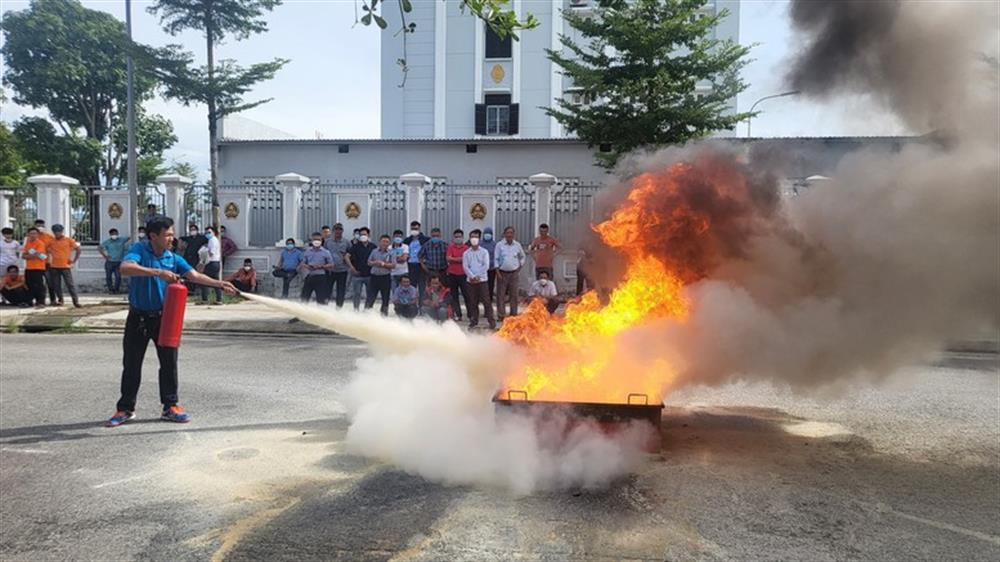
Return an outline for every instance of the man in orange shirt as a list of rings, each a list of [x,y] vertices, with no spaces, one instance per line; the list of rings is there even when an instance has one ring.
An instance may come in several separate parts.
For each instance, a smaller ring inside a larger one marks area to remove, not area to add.
[[[32,300],[23,276],[19,274],[19,269],[17,265],[12,264],[7,267],[5,276],[0,279],[0,296],[3,300],[12,305],[24,307],[30,306]]]
[[[75,308],[81,308],[72,275],[72,268],[79,259],[81,253],[79,244],[73,238],[65,236],[63,224],[54,224],[52,228],[53,238],[48,244],[49,261],[51,278],[58,301],[57,305],[61,307],[64,303],[62,285],[64,281]]]
[[[539,235],[534,240],[529,247],[529,253],[534,257],[536,280],[542,271],[548,273],[550,279],[554,277],[554,272],[553,268],[555,255],[558,249],[561,249],[561,245],[557,239],[549,235],[549,226],[543,223],[539,227]]]
[[[34,226],[38,231],[38,238],[46,248],[54,238],[50,231],[46,227],[46,222],[42,219],[38,219],[34,221]],[[45,282],[47,286],[50,305],[55,305],[57,300],[54,288],[51,269],[50,265],[46,264],[45,273]]]
[[[46,244],[39,239],[39,230],[35,227],[31,227],[26,234],[26,239],[22,247],[22,257],[25,261],[25,276],[27,285],[36,307],[43,307],[45,303],[46,283],[46,269],[48,258]]]

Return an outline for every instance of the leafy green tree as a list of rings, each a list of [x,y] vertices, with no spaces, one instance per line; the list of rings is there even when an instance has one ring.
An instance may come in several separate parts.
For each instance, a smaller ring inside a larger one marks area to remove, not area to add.
[[[23,185],[26,175],[25,163],[17,144],[16,138],[9,128],[4,123],[0,122],[0,186],[5,187],[13,187]]]
[[[124,146],[114,141],[117,131],[124,128],[126,109],[126,63],[129,44],[124,24],[106,12],[88,9],[76,0],[43,0],[32,2],[28,9],[6,12],[0,25],[6,39],[1,52],[6,64],[4,79],[13,93],[12,102],[36,108],[44,108],[64,136],[77,136],[82,129],[83,136],[104,145],[104,156],[92,170],[77,178],[88,183],[98,183],[101,176],[107,184],[121,177],[120,169],[124,167]],[[152,97],[157,83],[155,73],[140,65],[137,69],[135,83],[138,104]],[[177,140],[171,133],[144,140],[159,145]],[[143,153],[152,153],[158,150],[141,146]],[[69,173],[50,168],[49,172]]]
[[[212,191],[213,223],[218,228],[219,221],[218,182],[218,121],[225,116],[255,107],[272,100],[245,101],[244,97],[258,83],[272,78],[288,61],[280,58],[243,67],[230,60],[215,61],[215,47],[226,38],[241,40],[268,30],[264,15],[280,4],[280,0],[157,0],[147,9],[151,14],[158,15],[165,30],[173,35],[189,29],[203,32],[206,42],[206,64],[199,67],[190,66],[191,56],[178,52],[157,54],[167,96],[175,98],[185,104],[203,104],[207,106],[210,156],[210,183]]]
[[[16,140],[16,145],[25,163],[25,168],[28,174],[59,173],[79,179],[83,184],[92,183],[96,180],[94,173],[102,160],[102,145],[94,139],[67,135],[59,135],[54,126],[46,119],[39,117],[23,117],[14,124],[13,134]]]
[[[748,86],[738,75],[746,64],[749,48],[730,41],[714,39],[713,28],[729,13],[725,9],[717,14],[701,11],[707,0],[599,0],[598,6],[590,13],[567,10],[563,12],[565,19],[584,40],[582,45],[565,35],[560,39],[564,48],[561,52],[547,50],[549,58],[558,65],[584,99],[594,100],[588,105],[561,98],[547,113],[591,146],[603,146],[597,156],[598,164],[613,168],[622,155],[638,148],[652,148],[689,141],[734,126],[748,117],[748,113],[727,113],[729,101]]]
[[[145,185],[154,181],[156,176],[166,172],[163,153],[177,142],[172,123],[160,115],[147,115],[140,106],[136,108],[136,137],[138,180],[139,185]],[[113,141],[113,150],[107,149],[107,157],[114,158],[111,169],[117,170],[117,178],[120,183],[127,183],[127,127],[125,121],[121,121],[115,129]]]

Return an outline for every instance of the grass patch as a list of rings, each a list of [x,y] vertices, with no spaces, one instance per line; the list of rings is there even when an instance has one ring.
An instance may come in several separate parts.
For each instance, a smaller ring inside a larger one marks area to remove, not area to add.
[[[63,334],[77,334],[88,333],[89,329],[83,326],[75,325],[73,319],[68,319],[63,322],[62,326],[54,330],[52,332]]]
[[[20,327],[17,322],[15,318],[10,318],[4,327],[4,332],[11,334],[16,334],[20,332]]]

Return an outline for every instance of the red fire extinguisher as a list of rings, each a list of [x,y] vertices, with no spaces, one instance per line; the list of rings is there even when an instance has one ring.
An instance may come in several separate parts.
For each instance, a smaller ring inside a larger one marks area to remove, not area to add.
[[[188,291],[185,285],[181,283],[171,283],[166,288],[160,327],[157,345],[161,347],[174,348],[179,347],[182,331]]]

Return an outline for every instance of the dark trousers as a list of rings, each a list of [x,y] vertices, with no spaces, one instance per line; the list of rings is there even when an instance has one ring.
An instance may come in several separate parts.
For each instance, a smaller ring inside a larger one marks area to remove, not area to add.
[[[394,304],[394,310],[397,316],[404,318],[411,319],[416,317],[418,312],[418,308],[416,304]]]
[[[221,266],[221,262],[216,261],[206,263],[203,270],[203,274],[214,279],[218,279]],[[207,302],[208,300],[209,287],[201,284],[200,289],[200,297],[202,302]],[[214,288],[216,302],[221,304],[223,300],[223,296],[221,288]]]
[[[496,323],[493,310],[492,301],[490,297],[488,282],[470,283],[467,283],[467,305],[470,323],[470,326],[477,326],[479,319],[479,305],[482,304],[488,324],[491,328],[495,328]]]
[[[509,316],[517,316],[518,312],[518,298],[520,269],[517,270],[508,272],[502,272],[498,278],[496,299],[497,303],[497,314],[501,320],[507,315],[506,307],[509,303]]]
[[[130,309],[126,322],[123,341],[123,368],[121,384],[121,396],[116,406],[119,411],[134,411],[141,380],[142,365],[150,340],[155,345],[159,363],[159,380],[160,400],[165,409],[176,404],[178,400],[178,348],[165,348],[157,345],[161,316],[160,312],[144,312]]]
[[[239,291],[244,292],[256,292],[256,287],[252,287],[246,282],[238,280],[235,280],[231,282]]]
[[[49,269],[54,291],[59,303],[62,304],[64,300],[63,289],[63,283],[65,283],[66,288],[74,304],[78,304],[79,301],[72,274],[71,268],[53,268]]]
[[[0,289],[0,293],[6,301],[13,305],[30,305],[32,300],[32,296],[27,287],[20,287],[15,289]]]
[[[420,263],[408,263],[408,274],[411,280],[411,283],[417,287],[419,296],[425,293],[426,281],[423,269]]]
[[[272,275],[282,279],[282,298],[288,298],[289,294],[289,288],[292,281],[299,273],[295,270],[286,270],[276,269],[272,271]]]
[[[497,268],[488,270],[488,286],[489,294],[492,301],[494,299],[496,294],[495,290],[496,282],[496,278]]]
[[[57,295],[55,291],[55,287],[54,282],[52,276],[52,269],[50,265],[46,265],[45,272],[45,283],[47,287],[49,299],[50,304],[55,304],[57,301]]]
[[[340,272],[330,272],[329,274],[330,291],[327,296],[328,300],[332,294],[337,308],[342,307],[344,303],[346,294],[348,271],[342,271]]]
[[[368,309],[372,308],[377,296],[381,295],[382,303],[381,301],[380,311],[383,316],[387,316],[389,307],[391,286],[391,275],[388,274],[384,275],[371,275],[365,308]]]
[[[592,290],[594,287],[593,282],[589,277],[584,269],[577,265],[576,296],[582,295],[587,290]]]
[[[467,280],[464,274],[459,275],[448,273],[447,276],[448,286],[450,290],[450,296],[452,304],[452,310],[453,316],[457,319],[461,319],[462,315],[462,310],[460,302],[460,294],[465,303],[467,309],[471,309],[467,285]]]
[[[304,278],[301,296],[302,302],[309,302],[311,296],[315,293],[315,298],[318,304],[326,305],[328,301],[327,288],[327,280],[325,274],[318,274],[308,276]]]
[[[120,290],[121,282],[120,268],[122,262],[116,261],[106,260],[104,266],[106,277],[106,287],[109,292],[116,295]]]
[[[27,269],[25,273],[26,284],[31,295],[34,299],[36,305],[44,305],[46,293],[46,270]]]

